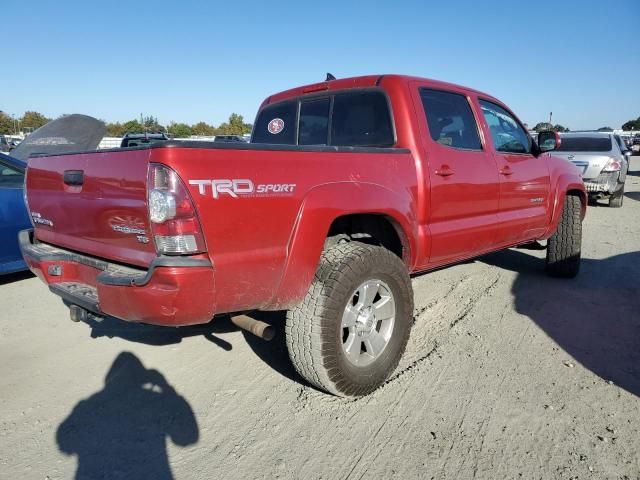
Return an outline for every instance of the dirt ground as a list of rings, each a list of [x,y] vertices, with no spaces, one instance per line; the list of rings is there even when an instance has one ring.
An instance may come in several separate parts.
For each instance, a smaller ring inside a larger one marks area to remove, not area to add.
[[[0,479],[126,478],[179,479],[268,478],[343,479],[380,478],[414,479],[636,479],[640,478],[640,157],[634,157],[622,209],[590,205],[584,228],[582,271],[576,280],[553,280],[543,274],[543,252],[511,250],[414,278],[416,321],[406,355],[388,383],[369,397],[354,402],[329,396],[304,384],[290,365],[280,327],[275,340],[269,344],[242,332],[224,319],[202,327],[176,330],[129,324],[111,319],[91,324],[72,324],[66,307],[38,279],[23,274],[0,279]],[[273,313],[267,317],[277,325],[283,315]]]

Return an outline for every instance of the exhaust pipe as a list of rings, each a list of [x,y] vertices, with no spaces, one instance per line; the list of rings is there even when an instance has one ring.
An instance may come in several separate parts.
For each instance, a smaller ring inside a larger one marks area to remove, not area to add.
[[[272,340],[275,334],[274,328],[266,323],[252,318],[246,315],[231,316],[231,320],[233,324],[242,329],[249,332],[266,341]]]

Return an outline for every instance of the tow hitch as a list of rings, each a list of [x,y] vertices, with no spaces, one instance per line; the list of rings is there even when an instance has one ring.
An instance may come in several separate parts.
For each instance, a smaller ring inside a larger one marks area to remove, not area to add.
[[[75,322],[86,322],[89,320],[101,321],[103,318],[77,305],[70,305],[69,307],[70,315],[70,319]]]

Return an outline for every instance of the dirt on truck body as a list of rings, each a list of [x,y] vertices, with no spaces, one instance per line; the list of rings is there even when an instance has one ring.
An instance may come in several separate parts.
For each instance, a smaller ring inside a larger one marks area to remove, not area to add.
[[[546,268],[552,276],[575,277],[580,267],[581,223],[587,206],[584,185],[576,167],[548,153],[561,143],[555,132],[541,132],[538,147],[513,113],[497,99],[468,88],[420,78],[386,75],[328,81],[271,95],[259,108],[251,144],[160,143],[144,148],[30,158],[26,196],[35,229],[21,233],[21,248],[30,268],[79,313],[109,315],[129,321],[176,326],[209,322],[214,315],[255,310],[288,310],[286,327],[287,349],[297,371],[314,386],[338,395],[362,396],[379,387],[395,369],[408,341],[413,313],[413,295],[409,274],[430,270],[500,249],[547,240]]]

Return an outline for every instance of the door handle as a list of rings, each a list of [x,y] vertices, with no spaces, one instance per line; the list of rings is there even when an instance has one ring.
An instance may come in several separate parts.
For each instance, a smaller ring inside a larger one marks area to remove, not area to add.
[[[444,164],[440,168],[435,170],[435,174],[444,177],[446,177],[454,174],[454,172],[448,165]]]
[[[509,166],[505,166],[498,172],[503,175],[508,176],[512,175],[514,173]]]
[[[64,170],[63,180],[66,185],[73,186],[79,186],[83,185],[84,179],[84,174],[83,170]]]

